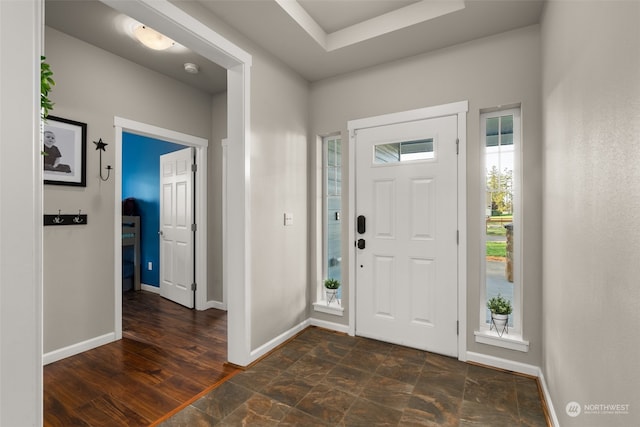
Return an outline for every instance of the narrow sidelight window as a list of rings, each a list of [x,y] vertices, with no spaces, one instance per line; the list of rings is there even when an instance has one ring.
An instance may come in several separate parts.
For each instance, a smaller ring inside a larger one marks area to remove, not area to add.
[[[323,229],[324,277],[342,281],[341,228],[342,165],[341,146],[341,140],[339,136],[331,136],[323,138],[324,176],[324,183],[323,187],[324,197],[323,209],[324,223]],[[341,288],[338,289],[338,299],[341,300]]]
[[[481,182],[483,182],[483,225],[484,229],[482,245],[483,287],[482,291],[480,317],[481,325],[488,326],[490,321],[490,313],[486,306],[486,301],[499,294],[511,302],[513,311],[509,318],[509,330],[519,334],[521,330],[522,308],[520,272],[521,265],[520,254],[520,240],[522,225],[519,190],[522,173],[520,167],[521,140],[520,135],[520,108],[515,108],[481,114],[481,135],[483,151],[483,164]]]

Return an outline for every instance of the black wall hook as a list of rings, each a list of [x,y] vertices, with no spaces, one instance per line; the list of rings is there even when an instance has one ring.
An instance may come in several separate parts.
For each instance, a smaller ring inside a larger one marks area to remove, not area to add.
[[[106,166],[107,174],[106,179],[104,176],[103,178],[102,167],[102,152],[105,151],[106,153],[106,147],[108,144],[103,142],[101,138],[100,137],[99,141],[93,141],[96,146],[96,150],[99,150],[100,156],[99,171],[101,180],[106,182],[109,178],[112,167],[109,165]]]

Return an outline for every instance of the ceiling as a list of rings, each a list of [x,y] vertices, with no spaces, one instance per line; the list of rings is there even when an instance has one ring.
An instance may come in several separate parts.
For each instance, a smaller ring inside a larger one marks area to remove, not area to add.
[[[196,0],[201,5],[278,58],[310,82],[403,58],[428,52],[539,22],[544,0]],[[178,45],[161,52],[147,49],[129,35],[125,27],[131,26],[131,19],[96,0],[45,0],[45,19],[46,25],[139,64],[212,94],[226,90],[226,71],[184,47]],[[185,62],[196,63],[200,68],[200,74],[189,74],[184,71]]]

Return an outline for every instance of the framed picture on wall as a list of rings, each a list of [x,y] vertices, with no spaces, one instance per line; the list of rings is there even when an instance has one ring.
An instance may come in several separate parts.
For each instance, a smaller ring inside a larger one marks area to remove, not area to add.
[[[44,124],[43,145],[44,184],[62,185],[86,187],[86,146],[87,124],[49,115]]]

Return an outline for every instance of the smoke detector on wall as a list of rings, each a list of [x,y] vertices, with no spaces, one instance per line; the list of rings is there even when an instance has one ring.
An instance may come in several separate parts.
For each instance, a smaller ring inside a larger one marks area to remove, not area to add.
[[[199,66],[193,63],[185,63],[184,65],[184,69],[187,73],[194,74],[198,74],[199,72]]]

